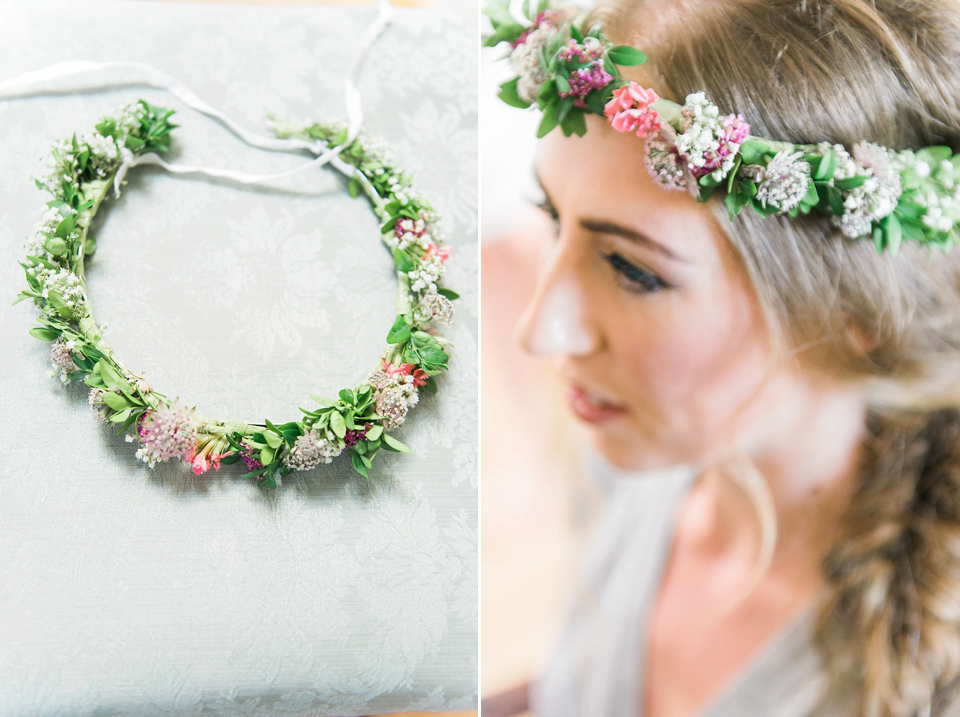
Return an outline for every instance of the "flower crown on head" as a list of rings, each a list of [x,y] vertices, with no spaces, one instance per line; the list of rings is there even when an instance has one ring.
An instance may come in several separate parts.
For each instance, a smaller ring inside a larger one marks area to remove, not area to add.
[[[567,136],[586,133],[585,114],[603,115],[615,131],[634,133],[645,140],[645,164],[656,182],[666,189],[688,189],[703,202],[722,189],[731,221],[747,205],[762,215],[783,214],[793,217],[814,212],[828,216],[850,239],[872,237],[878,251],[888,248],[895,254],[903,240],[912,240],[947,250],[960,241],[960,156],[944,145],[897,152],[869,142],[859,142],[850,149],[826,142],[798,145],[751,136],[749,124],[742,114],[722,115],[702,91],[686,96],[683,106],[659,96],[654,91],[623,79],[617,67],[642,65],[647,56],[635,48],[609,43],[598,25],[585,30],[580,9],[551,4],[549,0],[527,0],[527,19],[518,19],[508,10],[508,0],[500,0],[485,8],[495,30],[483,43],[491,47],[507,41],[510,45],[509,62],[519,76],[501,85],[500,98],[512,107],[527,108],[535,104],[544,113],[537,135],[541,138],[558,126]]]

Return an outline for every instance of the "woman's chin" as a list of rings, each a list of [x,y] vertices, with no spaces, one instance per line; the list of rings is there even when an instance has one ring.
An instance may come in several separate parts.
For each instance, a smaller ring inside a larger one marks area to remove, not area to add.
[[[642,472],[668,468],[688,462],[684,459],[653,445],[642,443],[635,440],[627,440],[610,435],[606,432],[594,430],[589,431],[593,446],[604,458],[608,463],[619,470],[633,472]]]

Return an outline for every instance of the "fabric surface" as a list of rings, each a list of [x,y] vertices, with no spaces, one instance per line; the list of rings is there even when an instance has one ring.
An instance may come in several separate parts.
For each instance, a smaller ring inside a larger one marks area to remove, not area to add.
[[[263,173],[290,170],[306,158],[250,149],[207,117],[183,108],[168,94],[112,75],[63,82],[62,92],[0,102],[0,359],[0,541],[0,715],[353,715],[393,711],[473,708],[477,699],[477,417],[476,26],[436,11],[399,9],[359,75],[367,133],[384,141],[416,177],[416,188],[439,209],[452,251],[445,284],[461,293],[454,325],[442,333],[454,342],[453,358],[436,397],[426,395],[397,434],[414,453],[380,455],[370,480],[359,479],[346,460],[289,477],[277,492],[258,488],[235,467],[197,477],[177,464],[150,470],[134,457],[134,448],[92,419],[82,387],[65,387],[48,376],[50,346],[28,336],[37,312],[29,303],[9,306],[24,283],[19,262],[22,242],[41,218],[46,198],[31,181],[55,139],[90,132],[103,115],[137,98],[179,109],[169,161]],[[107,324],[106,338],[121,360],[159,390],[219,419],[295,421],[312,394],[330,395],[363,379],[378,363],[393,316],[397,282],[374,215],[363,199],[351,199],[339,174],[327,168],[279,183],[280,189],[248,188],[136,167],[119,199],[106,202],[93,226],[99,249],[87,263],[88,288],[98,320]],[[363,30],[377,15],[373,8],[259,8],[100,1],[24,3],[0,1],[0,81],[65,59],[133,60],[163,69],[247,128],[267,134],[265,115],[307,121],[343,115],[341,85]],[[113,82],[107,91],[74,91]]]
[[[614,474],[604,477],[605,490],[609,492],[609,509],[586,554],[574,605],[551,662],[533,689],[532,710],[539,717],[638,717],[641,712],[647,621],[666,566],[679,507],[697,476],[689,467],[680,467],[641,475]],[[703,717],[741,717],[748,714],[769,717],[809,717],[825,685],[821,662],[812,642],[815,612],[810,606],[773,637],[754,659],[703,711]],[[832,717],[848,715],[834,703]]]

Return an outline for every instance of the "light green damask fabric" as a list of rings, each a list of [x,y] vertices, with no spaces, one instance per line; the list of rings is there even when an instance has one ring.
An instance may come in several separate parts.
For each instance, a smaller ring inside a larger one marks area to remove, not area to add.
[[[82,391],[49,378],[49,346],[28,336],[36,310],[28,304],[9,306],[23,283],[19,247],[41,217],[45,197],[31,183],[55,139],[91,130],[102,115],[137,98],[179,109],[170,161],[268,174],[298,166],[305,158],[252,150],[206,117],[183,108],[165,91],[119,82],[105,91],[74,92],[136,74],[63,81],[63,92],[0,103],[0,482],[0,715],[350,715],[414,709],[466,709],[476,704],[477,608],[477,173],[476,24],[471,14],[401,9],[363,67],[359,82],[369,134],[382,138],[416,175],[416,186],[442,214],[452,249],[446,284],[461,293],[455,325],[444,332],[456,346],[438,397],[425,396],[398,434],[414,454],[384,456],[371,480],[358,480],[347,460],[292,477],[274,494],[239,479],[237,469],[196,477],[175,465],[146,469],[129,445],[93,420]],[[394,316],[396,284],[374,215],[364,201],[349,198],[339,175],[329,168],[283,182],[288,192],[168,175],[153,167],[133,168],[120,200],[110,199],[94,229],[100,248],[88,264],[88,290],[109,342],[124,362],[171,398],[179,396],[205,415],[250,420],[295,420],[311,394],[327,395],[354,384],[375,367]],[[269,8],[66,0],[59,2],[0,2],[0,81],[68,59],[139,61],[166,71],[247,128],[266,134],[265,114],[302,121],[343,115],[341,84],[374,8]]]

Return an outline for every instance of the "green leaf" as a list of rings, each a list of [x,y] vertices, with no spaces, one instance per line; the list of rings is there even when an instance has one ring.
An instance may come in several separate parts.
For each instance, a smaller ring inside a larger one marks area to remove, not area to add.
[[[130,402],[123,396],[119,394],[111,392],[103,394],[102,402],[115,411],[121,411],[131,406]]]
[[[407,253],[397,248],[393,249],[393,255],[396,266],[399,271],[403,273],[407,273],[412,270],[415,266],[414,262]]]
[[[280,447],[283,442],[283,440],[279,434],[269,431],[264,433],[264,437],[269,447],[276,449]]]
[[[848,191],[862,186],[866,180],[865,176],[858,175],[847,179],[835,180],[834,186],[835,186],[842,191]]]
[[[98,363],[100,375],[109,389],[119,389],[127,396],[132,398],[132,389],[127,381],[121,377],[117,371],[108,363],[101,359]]]
[[[902,240],[902,228],[900,222],[895,214],[891,214],[883,219],[882,224],[884,231],[887,245],[894,256],[898,253]]]
[[[929,146],[918,151],[916,155],[918,159],[928,159],[929,163],[935,165],[944,160],[950,160],[954,154],[948,146]]]
[[[96,251],[97,244],[95,239],[91,238],[86,238],[83,246],[84,250],[84,254],[88,256],[92,254]]]
[[[370,427],[367,431],[364,438],[368,441],[373,441],[379,438],[383,432],[383,426],[378,424]]]
[[[325,407],[329,407],[335,404],[335,401],[332,399],[311,394],[310,397],[312,399],[322,406]]]
[[[843,199],[840,191],[833,187],[828,186],[826,189],[829,206],[836,216],[842,216],[844,212],[844,208]]]
[[[512,42],[523,32],[528,29],[517,23],[500,25],[493,34],[486,38],[483,44],[488,47],[494,47],[500,43],[505,41]]]
[[[362,460],[360,455],[354,451],[350,452],[352,464],[355,470],[359,473],[365,477],[369,477],[366,466]]]
[[[339,393],[339,397],[344,403],[353,404],[355,403],[355,399],[353,391],[349,389],[342,389]]]
[[[395,322],[389,332],[386,339],[388,344],[394,344],[401,343],[408,340],[411,336],[410,326],[408,325],[404,316],[398,316]]]
[[[726,196],[725,201],[729,217],[731,221],[735,218],[747,203],[750,199],[742,194],[728,193]]]
[[[734,184],[739,181],[737,177],[738,171],[742,163],[742,156],[737,155],[733,166],[728,175],[726,180],[727,184],[727,192],[729,193],[734,191]]]
[[[747,139],[741,146],[740,154],[742,159],[742,164],[747,165],[755,165],[760,163],[764,155],[765,146],[760,141],[753,139]]]
[[[43,341],[52,341],[56,339],[60,336],[60,333],[51,329],[38,327],[30,330],[29,333],[33,337]]]
[[[556,103],[550,103],[544,110],[543,116],[537,132],[537,138],[542,138],[557,126],[558,122],[557,115],[557,110]]]
[[[111,118],[106,118],[95,126],[96,129],[101,136],[108,137],[112,137],[116,129],[116,122]]]
[[[572,91],[572,89],[566,76],[559,74],[555,77],[555,81],[558,91],[561,93],[568,93]],[[570,97],[565,97],[562,99],[567,99],[571,100],[570,105],[571,107],[576,98]],[[565,114],[561,108],[558,114],[561,118]]]
[[[264,448],[260,452],[260,461],[266,466],[273,462],[275,454],[275,449],[269,446]]]
[[[500,85],[499,98],[509,106],[525,109],[531,106],[529,102],[527,102],[520,97],[518,93],[518,86],[519,78],[515,78]]]
[[[388,449],[395,452],[410,453],[410,449],[404,444],[388,434],[384,433],[382,436],[383,446]]]
[[[44,247],[49,253],[55,256],[63,256],[67,254],[68,248],[64,239],[59,237],[51,237],[46,240]]]
[[[65,238],[75,229],[75,222],[74,215],[69,215],[60,221],[54,235],[61,238]]]
[[[832,178],[837,166],[836,154],[832,149],[828,149],[822,157],[813,175],[813,179],[819,181],[824,181]]]
[[[263,478],[258,484],[263,486],[274,491],[277,487],[277,483],[275,477],[271,472],[271,474]]]
[[[346,432],[346,424],[343,415],[337,411],[333,411],[330,415],[330,423],[331,429],[338,438],[343,439]]]
[[[624,45],[619,45],[613,47],[608,50],[607,55],[612,62],[621,66],[634,66],[644,64],[647,60],[646,54],[632,47]]]
[[[114,423],[121,423],[125,421],[129,418],[134,409],[135,408],[131,406],[124,409],[110,416],[108,420]],[[106,394],[109,395],[117,395],[115,394]]]
[[[452,290],[445,288],[438,288],[438,293],[442,296],[450,300],[455,300],[460,298],[460,295],[456,292]]]
[[[565,136],[570,136],[574,134],[582,137],[586,132],[586,124],[583,112],[576,108],[568,114],[561,124],[561,128]]]
[[[355,176],[349,180],[348,187],[348,191],[349,195],[353,198],[358,198],[362,190],[362,184],[358,178]]]
[[[884,246],[884,230],[878,225],[874,223],[872,230],[873,241],[878,252],[882,253]]]
[[[697,183],[702,187],[716,187],[720,185],[723,180],[719,180],[714,177],[712,173],[701,176]]]

